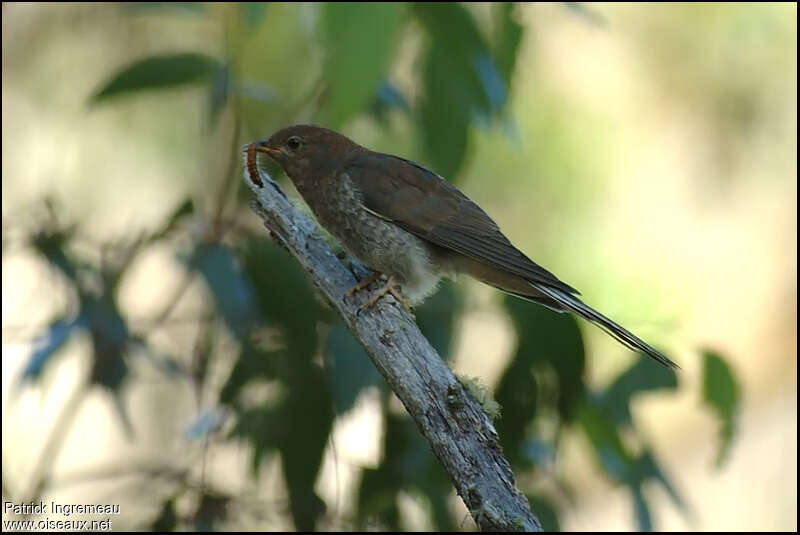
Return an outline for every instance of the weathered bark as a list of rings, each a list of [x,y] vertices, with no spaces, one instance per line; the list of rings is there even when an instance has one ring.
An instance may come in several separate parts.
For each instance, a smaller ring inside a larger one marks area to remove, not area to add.
[[[259,185],[251,181],[245,164],[245,180],[258,200],[251,204],[275,240],[288,250],[309,273],[316,287],[339,314],[354,336],[364,347],[375,365],[414,420],[448,474],[478,526],[485,531],[541,531],[541,524],[531,511],[526,498],[515,487],[514,475],[502,452],[494,426],[477,401],[468,393],[420,331],[410,315],[390,296],[383,297],[374,307],[359,313],[359,306],[367,300],[369,292],[363,291],[345,299],[345,293],[358,282],[351,271],[340,261],[317,231],[316,224],[292,205],[275,182],[261,171]]]

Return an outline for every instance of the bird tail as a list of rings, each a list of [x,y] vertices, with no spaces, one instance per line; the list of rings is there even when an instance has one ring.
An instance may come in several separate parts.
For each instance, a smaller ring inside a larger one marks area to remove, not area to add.
[[[661,353],[623,327],[603,315],[587,305],[576,297],[558,289],[542,284],[530,283],[537,291],[542,293],[566,309],[575,313],[598,326],[620,342],[635,351],[643,352],[663,365],[672,368],[679,368],[679,366]]]

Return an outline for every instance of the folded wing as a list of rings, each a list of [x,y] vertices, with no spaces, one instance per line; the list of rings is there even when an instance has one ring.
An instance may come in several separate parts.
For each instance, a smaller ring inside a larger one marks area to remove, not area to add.
[[[371,152],[366,152],[354,157],[343,170],[362,192],[365,207],[377,215],[393,222],[410,233],[440,246],[509,272],[532,282],[548,285],[570,294],[580,294],[575,289],[564,283],[551,273],[532,261],[509,242],[492,219],[478,206],[443,178],[415,163],[395,156]]]

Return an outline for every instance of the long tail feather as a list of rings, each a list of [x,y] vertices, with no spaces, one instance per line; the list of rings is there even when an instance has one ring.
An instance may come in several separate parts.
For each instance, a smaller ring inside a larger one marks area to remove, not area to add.
[[[679,366],[661,353],[623,327],[593,309],[574,296],[553,287],[531,283],[534,288],[552,299],[567,309],[597,325],[620,342],[633,350],[642,352],[664,365],[671,368],[679,368]]]

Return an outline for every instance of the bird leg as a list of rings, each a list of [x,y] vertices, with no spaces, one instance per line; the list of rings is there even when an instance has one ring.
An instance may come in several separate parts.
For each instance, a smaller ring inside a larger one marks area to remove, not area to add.
[[[369,300],[358,308],[360,311],[371,307],[375,305],[379,299],[387,294],[390,294],[411,314],[411,308],[409,304],[399,291],[399,286],[392,276],[389,278],[384,286],[372,293]]]
[[[348,290],[345,294],[346,297],[352,296],[352,295],[368,286],[373,282],[381,277],[382,275],[380,272],[376,271],[370,275],[366,277],[360,281],[354,286]]]

